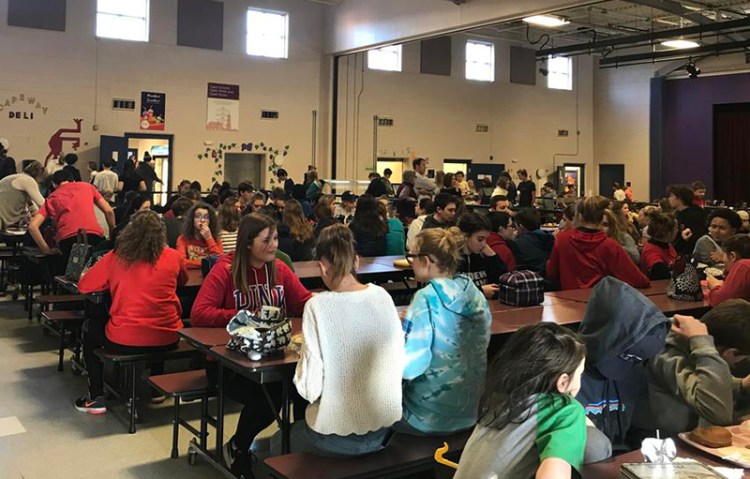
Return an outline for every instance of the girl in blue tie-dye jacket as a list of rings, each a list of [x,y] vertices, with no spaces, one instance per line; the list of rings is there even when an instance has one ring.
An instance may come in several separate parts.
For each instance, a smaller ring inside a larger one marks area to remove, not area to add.
[[[467,276],[455,274],[464,240],[460,231],[456,227],[448,229],[431,229],[422,231],[417,238],[416,250],[407,256],[412,264],[417,281],[426,282],[426,286],[416,293],[406,313],[403,325],[406,339],[406,364],[404,372],[403,419],[396,427],[396,431],[421,435],[450,433],[471,428],[476,424],[478,403],[482,394],[485,377],[491,318],[488,304],[483,294]]]

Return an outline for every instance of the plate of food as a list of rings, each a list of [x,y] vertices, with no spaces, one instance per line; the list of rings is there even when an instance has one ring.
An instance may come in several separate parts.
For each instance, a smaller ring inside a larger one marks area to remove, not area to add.
[[[750,421],[746,421],[739,425],[726,427],[713,426],[706,428],[697,428],[692,431],[678,434],[680,439],[690,445],[721,459],[744,468],[750,469]]]

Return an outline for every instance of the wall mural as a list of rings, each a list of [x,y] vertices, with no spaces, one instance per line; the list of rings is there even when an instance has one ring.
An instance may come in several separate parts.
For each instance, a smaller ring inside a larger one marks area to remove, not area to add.
[[[214,161],[215,167],[211,180],[212,184],[223,179],[223,166],[224,153],[245,153],[266,154],[270,163],[266,170],[271,173],[270,183],[272,187],[276,184],[276,172],[283,164],[291,146],[287,145],[280,149],[267,145],[263,142],[256,143],[252,142],[238,144],[236,143],[219,143],[218,148],[206,147],[205,151],[196,155],[199,160],[210,159]]]
[[[62,128],[57,130],[50,138],[48,143],[50,151],[45,159],[45,167],[50,159],[59,159],[63,151],[63,145],[67,142],[72,142],[71,148],[76,151],[80,146],[80,136],[82,119],[73,119],[76,125],[76,128]]]

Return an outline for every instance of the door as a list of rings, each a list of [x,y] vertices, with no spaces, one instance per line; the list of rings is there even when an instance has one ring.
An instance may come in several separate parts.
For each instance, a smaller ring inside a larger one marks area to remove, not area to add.
[[[128,149],[128,139],[124,137],[101,135],[100,140],[100,166],[104,159],[112,159],[116,161],[116,165],[112,169],[119,174],[122,173],[122,169],[123,161],[127,159]]]
[[[480,179],[485,177],[489,178],[494,189],[501,172],[505,170],[505,164],[480,164],[472,163],[468,166],[466,175],[467,181],[472,179],[477,187]]]
[[[242,153],[224,153],[224,181],[228,182],[232,185],[236,185],[243,181],[248,181],[257,188],[261,189],[265,189],[265,185],[262,174],[265,155],[260,154]]]
[[[601,164],[599,167],[599,195],[606,197],[611,197],[613,193],[612,186],[616,182],[622,186],[624,186],[625,171],[625,166],[621,164]]]
[[[750,198],[750,187],[747,180],[750,175],[750,121],[750,104],[745,103],[741,104],[714,105],[714,157],[713,161],[714,175],[714,185],[713,198],[725,201],[727,206],[735,205]]]

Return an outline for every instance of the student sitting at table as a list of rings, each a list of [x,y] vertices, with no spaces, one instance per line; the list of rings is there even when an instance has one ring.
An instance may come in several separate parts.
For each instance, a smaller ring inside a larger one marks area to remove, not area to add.
[[[334,216],[334,210],[331,204],[327,201],[319,201],[314,208],[314,212],[316,219],[316,224],[313,233],[315,238],[319,237],[323,229],[335,224],[340,224]]]
[[[562,218],[558,226],[558,230],[553,233],[556,238],[558,234],[563,231],[572,230],[576,228],[576,205],[572,204],[564,208]]]
[[[387,220],[383,215],[382,211],[377,199],[369,195],[362,195],[357,200],[355,215],[349,226],[354,236],[355,244],[358,255],[365,257],[385,256],[387,244],[386,236],[389,230]]]
[[[508,272],[509,268],[489,245],[487,240],[491,231],[490,221],[484,216],[475,212],[464,214],[459,220],[458,227],[465,236],[464,246],[461,251],[461,261],[457,272],[467,275],[483,293],[488,300],[496,297],[498,292],[498,285],[500,276]]]
[[[362,285],[355,276],[359,261],[355,251],[351,231],[343,225],[334,225],[322,230],[315,249],[322,280],[330,291],[316,294],[305,306],[302,321],[302,347],[293,380],[300,395],[311,403],[307,408],[304,421],[295,421],[291,431],[291,451],[331,456],[356,456],[377,451],[383,448],[390,426],[400,420],[402,395],[401,380],[404,363],[404,343],[400,320],[392,298],[383,288],[372,284]],[[281,454],[280,431],[272,438],[272,455]]]
[[[44,166],[37,161],[31,161],[22,173],[9,175],[0,180],[0,230],[12,227],[19,227],[21,223],[29,220],[29,214],[35,214],[43,205],[45,200],[40,191],[40,184],[44,182],[47,175]]]
[[[96,189],[91,184],[83,182],[74,182],[68,170],[62,169],[54,173],[52,181],[56,189],[48,198],[37,214],[32,217],[29,226],[29,233],[45,255],[55,254],[57,252],[49,247],[42,234],[40,228],[45,219],[49,218],[55,221],[57,228],[56,238],[64,261],[68,259],[72,247],[76,242],[78,230],[82,229],[87,233],[89,245],[94,246],[104,240],[103,232],[97,221],[93,206],[99,208],[105,215],[110,231],[115,230],[115,221],[113,209]]]
[[[238,226],[241,218],[239,209],[241,206],[239,199],[233,195],[224,200],[218,214],[218,220],[220,228],[219,240],[222,245],[222,249],[224,253],[234,251],[236,247]]]
[[[406,364],[403,375],[403,418],[395,427],[396,431],[416,435],[442,435],[469,429],[476,424],[478,405],[485,377],[491,320],[489,305],[483,294],[468,277],[456,273],[464,240],[463,235],[457,227],[447,229],[435,228],[422,231],[417,240],[417,247],[406,257],[413,267],[416,280],[427,284],[414,295],[405,316],[403,324],[406,340]]]
[[[574,332],[553,323],[541,323],[523,328],[514,333],[492,361],[480,407],[480,419],[462,453],[459,467],[454,479],[470,479],[498,477],[568,479],[574,477],[574,471],[581,472],[584,459],[587,427],[583,407],[574,398],[580,389],[585,360],[586,348]]]
[[[693,258],[699,262],[711,266],[722,266],[724,257],[721,247],[722,242],[733,235],[738,234],[742,226],[742,221],[739,215],[735,212],[727,208],[717,208],[710,213],[709,220],[708,233],[697,240],[693,253]]]
[[[175,289],[187,281],[187,275],[179,253],[167,246],[164,226],[156,213],[149,211],[140,211],[134,215],[128,225],[119,236],[114,250],[106,254],[81,277],[77,289],[82,293],[109,291],[111,297],[110,318],[107,322],[91,318],[83,335],[83,352],[88,374],[89,392],[74,402],[76,410],[93,414],[101,414],[107,411],[103,399],[103,363],[94,352],[103,347],[116,354],[146,354],[166,351],[176,348],[179,339],[176,331],[183,327],[180,317],[182,310]],[[164,363],[156,363],[151,366],[151,374],[162,374]]]
[[[675,219],[671,215],[655,212],[649,213],[649,223],[647,228],[648,240],[644,246],[641,255],[640,267],[642,272],[652,280],[670,279],[676,256],[676,251],[672,245],[677,232],[677,225]]]
[[[744,300],[737,299],[727,301],[708,312],[699,320],[689,316],[674,315],[671,333],[667,336],[665,349],[647,363],[650,402],[652,412],[653,429],[659,429],[664,437],[675,437],[678,433],[692,430],[696,427],[735,425],[734,407],[736,399],[750,391],[750,375],[742,379],[733,377],[729,367],[738,357],[750,354],[750,303]]]
[[[406,243],[406,251],[410,251],[416,246],[416,238],[421,231],[425,220],[430,215],[435,213],[434,204],[431,198],[425,197],[420,199],[415,208],[415,212],[417,216],[409,225],[408,227]]]
[[[556,238],[550,233],[541,229],[541,217],[539,212],[535,209],[524,209],[517,214],[514,218],[516,224],[517,234],[515,242],[515,246],[517,250],[517,259],[518,265],[513,269],[523,269],[532,271],[544,277],[546,273],[546,264],[549,259]]]
[[[388,226],[388,232],[386,236],[386,247],[385,256],[403,256],[405,252],[405,234],[403,224],[399,218],[395,217],[394,211],[387,196],[378,198],[381,216],[385,218]]]
[[[745,234],[732,236],[723,242],[722,249],[724,254],[725,280],[720,280],[708,274],[707,279],[709,290],[709,302],[711,306],[716,306],[727,300],[736,298],[750,300],[750,237]]]
[[[650,286],[650,281],[638,268],[619,244],[602,231],[602,225],[609,200],[600,196],[584,198],[577,205],[577,220],[579,225],[576,229],[562,232],[557,236],[547,267],[547,279],[559,282],[561,289],[566,290],[592,287],[606,276],[613,276],[635,287],[644,288]]]
[[[487,243],[490,247],[500,258],[505,265],[508,271],[514,271],[516,268],[516,258],[517,248],[514,242],[516,235],[516,231],[512,216],[506,212],[490,211],[487,215],[491,227],[490,234],[487,239]]]
[[[497,195],[490,198],[489,207],[489,212],[495,211],[500,212],[507,213],[511,216],[516,215],[511,209],[511,204],[507,196],[501,195]]]
[[[312,251],[314,244],[313,228],[303,215],[301,206],[299,202],[295,200],[289,200],[286,204],[283,213],[283,220],[279,226],[279,248],[291,257],[292,261],[308,261],[312,259]]]
[[[170,247],[175,248],[178,239],[184,229],[185,215],[193,205],[193,201],[186,197],[178,197],[172,204],[170,210],[171,216],[163,215],[162,219],[165,225],[167,234],[167,242]]]
[[[215,327],[224,328],[239,310],[258,311],[263,305],[279,307],[284,317],[298,317],[302,315],[304,306],[311,296],[310,292],[301,284],[299,278],[280,260],[276,259],[278,240],[275,221],[269,216],[254,213],[243,217],[239,227],[236,250],[221,257],[206,277],[192,307],[191,322],[194,327]],[[232,399],[244,405],[234,436],[224,447],[225,461],[229,467],[238,459],[237,468],[247,468],[251,460],[250,448],[255,436],[271,424],[281,406],[281,383],[266,384],[265,388],[273,400],[275,411],[268,405],[263,388],[258,384],[238,374],[226,372],[223,377],[226,394]],[[209,361],[205,371],[212,384],[217,384],[217,367],[214,361]]]
[[[616,241],[626,252],[635,265],[640,263],[640,252],[636,244],[631,235],[626,232],[624,222],[615,212],[608,208],[605,212],[602,224],[602,230],[606,236]]]
[[[423,224],[422,229],[424,230],[432,228],[448,228],[455,225],[456,218],[458,209],[459,199],[451,194],[439,193],[433,199],[435,209],[435,213],[427,216]]]
[[[219,230],[217,216],[214,208],[207,204],[202,202],[193,206],[187,213],[182,234],[177,240],[176,249],[182,254],[188,268],[201,268],[201,260],[211,255],[222,255],[223,249],[218,236]]]

